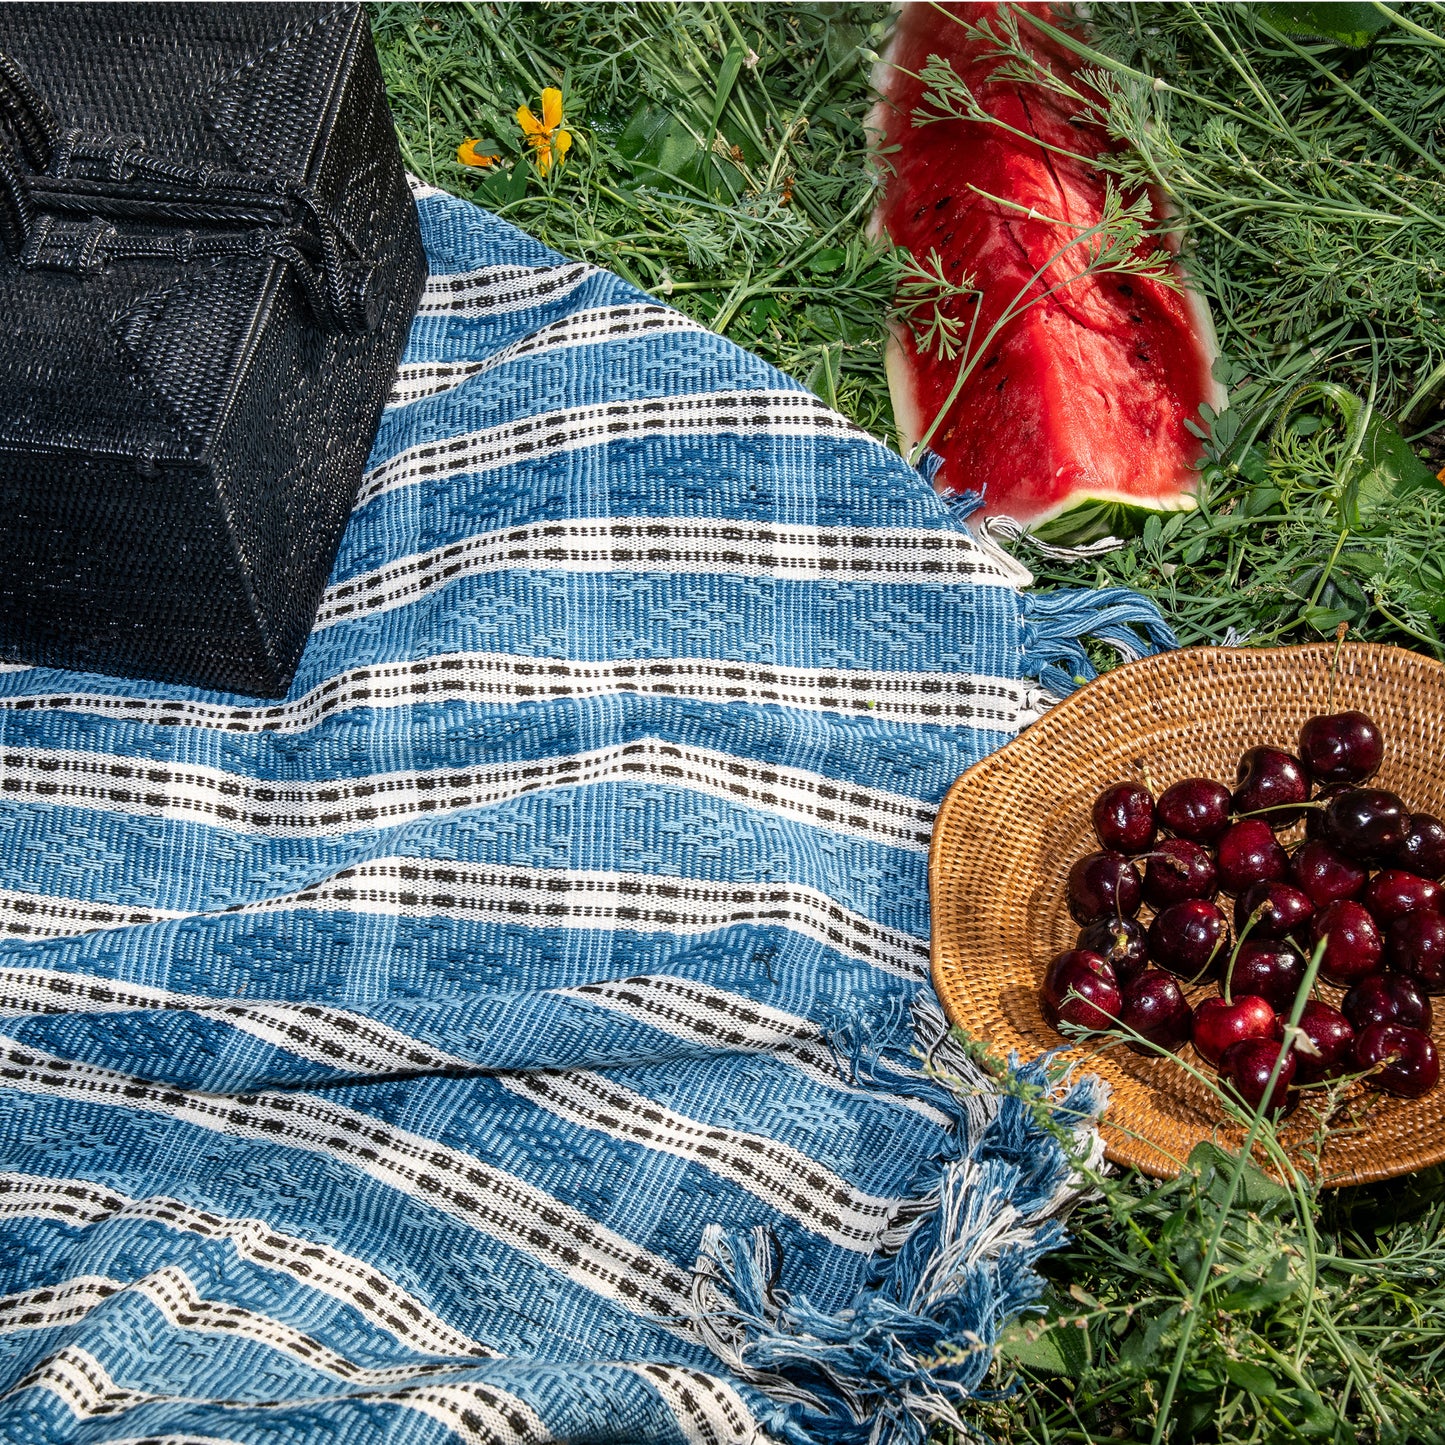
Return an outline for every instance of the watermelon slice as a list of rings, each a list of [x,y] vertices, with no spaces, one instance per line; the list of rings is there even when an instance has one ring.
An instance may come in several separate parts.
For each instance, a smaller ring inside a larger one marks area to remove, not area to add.
[[[1133,509],[1177,509],[1191,505],[1202,443],[1185,423],[1199,424],[1199,405],[1223,406],[1222,390],[1210,376],[1217,349],[1207,309],[1195,291],[1173,289],[1152,278],[1104,273],[1078,277],[1086,263],[1078,245],[1058,257],[1036,294],[1050,282],[1079,277],[1006,324],[928,441],[942,461],[934,481],[941,490],[982,492],[981,516],[1004,515],[1055,540],[1080,540],[1129,527]],[[1000,6],[991,3],[905,4],[876,79],[881,98],[873,122],[893,168],[872,225],[923,262],[935,251],[950,282],[972,275],[982,293],[975,335],[981,338],[1042,266],[1101,218],[1107,189],[1101,172],[1057,152],[1098,155],[1117,148],[1103,128],[1076,119],[1077,105],[1037,85],[990,79],[1001,62],[993,43],[970,37],[962,22],[998,21]],[[958,376],[960,363],[920,350],[909,327],[896,326],[887,369],[898,427],[905,446],[913,447],[934,422]],[[932,56],[946,59],[986,111],[1023,135],[984,121],[951,119],[918,126],[913,119],[928,87],[916,78]],[[1086,90],[1072,52],[1028,23],[1029,12],[1061,28],[1070,24],[1047,5],[1015,6],[1021,38],[1055,73]],[[968,301],[946,302],[945,313],[967,321]]]

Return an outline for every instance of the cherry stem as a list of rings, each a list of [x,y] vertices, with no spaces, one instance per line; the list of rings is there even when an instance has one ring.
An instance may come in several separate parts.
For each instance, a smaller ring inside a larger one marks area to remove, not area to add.
[[[1223,989],[1223,997],[1226,1005],[1232,1005],[1232,976],[1239,952],[1250,931],[1270,908],[1270,903],[1264,900],[1250,914],[1240,932],[1233,949],[1225,973]]]
[[[1170,853],[1159,851],[1138,854],[1133,861],[1158,861],[1166,863],[1182,876],[1187,876],[1190,870],[1190,866],[1185,860],[1181,859]]]
[[[1235,813],[1230,815],[1233,822],[1256,818],[1265,813],[1287,810],[1310,810],[1326,808],[1330,800],[1315,799],[1297,803],[1288,803],[1272,805],[1242,813]]]
[[[1329,674],[1329,681],[1327,703],[1327,712],[1334,713],[1334,703],[1336,674],[1343,644],[1350,625],[1342,620],[1336,631],[1336,643]]]
[[[1222,945],[1222,941],[1217,943],[1208,958],[1195,975],[1186,980],[1186,985],[1192,987],[1200,983],[1205,977],[1213,963]]]

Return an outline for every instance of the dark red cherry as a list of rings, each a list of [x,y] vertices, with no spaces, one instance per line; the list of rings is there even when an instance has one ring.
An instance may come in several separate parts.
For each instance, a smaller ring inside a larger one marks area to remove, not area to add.
[[[1299,818],[1301,811],[1296,805],[1302,804],[1309,798],[1310,786],[1308,777],[1299,759],[1280,750],[1266,747],[1256,747],[1247,751],[1240,760],[1237,772],[1237,786],[1232,798],[1232,809],[1237,816],[1257,815],[1274,830],[1282,829]]]
[[[1071,950],[1059,954],[1050,963],[1040,990],[1041,1009],[1047,1022],[1056,1029],[1065,1023],[1096,1032],[1116,1027],[1121,1005],[1120,992],[1111,968],[1101,955],[1083,950]]]
[[[1416,874],[1438,880],[1445,876],[1445,823],[1432,815],[1425,813],[1411,814],[1409,831],[1391,858],[1394,865]]]
[[[1257,940],[1250,936],[1241,944],[1234,960],[1231,987],[1235,993],[1254,994],[1263,997],[1280,1013],[1288,1012],[1304,976],[1306,963],[1297,950],[1288,941]]]
[[[1331,1006],[1311,998],[1305,1004],[1297,1027],[1313,1047],[1313,1054],[1296,1043],[1292,1050],[1296,1061],[1296,1078],[1298,1083],[1315,1083],[1334,1078],[1347,1071],[1353,1062],[1353,1051],[1356,1035],[1355,1030],[1343,1013]]]
[[[1319,908],[1329,903],[1357,897],[1365,887],[1369,875],[1365,869],[1343,857],[1321,840],[1307,840],[1295,851],[1290,860],[1290,880]]]
[[[1308,924],[1315,911],[1313,903],[1300,889],[1284,882],[1260,882],[1251,886],[1236,898],[1234,909],[1235,931],[1241,935],[1252,916],[1255,920],[1248,934],[1249,938],[1278,940],[1298,933]]]
[[[1355,1062],[1358,1068],[1377,1070],[1367,1077],[1367,1082],[1395,1095],[1412,1098],[1419,1097],[1430,1091],[1439,1080],[1439,1060],[1432,1038],[1422,1031],[1392,1023],[1376,1023],[1360,1031],[1355,1044]]]
[[[1283,1050],[1283,1045],[1274,1039],[1250,1038],[1233,1044],[1223,1054],[1220,1064],[1224,1085],[1251,1111],[1262,1109],[1266,1115],[1280,1113],[1289,1107],[1288,1091],[1297,1070],[1296,1056],[1293,1050]],[[1273,1088],[1269,1085],[1278,1060],[1279,1065]]]
[[[1166,907],[1156,914],[1149,926],[1147,938],[1148,952],[1153,961],[1173,973],[1187,979],[1196,979],[1208,973],[1218,974],[1229,954],[1229,928],[1225,916],[1214,903],[1200,899],[1187,899]]]
[[[1362,978],[1349,989],[1341,1003],[1341,1010],[1358,1031],[1374,1023],[1395,1023],[1407,1027],[1430,1030],[1433,1010],[1429,998],[1414,979],[1408,975],[1396,973],[1378,973]]]
[[[1386,955],[1389,966],[1414,978],[1429,994],[1445,993],[1445,917],[1432,911],[1417,911],[1406,914],[1392,923],[1386,933]]]
[[[1302,727],[1300,737],[1300,759],[1316,783],[1362,783],[1377,771],[1383,758],[1384,745],[1380,728],[1365,714],[1354,709],[1338,713],[1312,716]]]
[[[1320,965],[1320,976],[1329,982],[1345,987],[1380,969],[1384,952],[1384,941],[1374,920],[1361,904],[1351,900],[1344,900],[1326,906],[1313,917],[1310,930],[1310,947],[1316,947],[1322,939],[1327,940]]]
[[[1092,810],[1093,825],[1102,847],[1128,855],[1146,851],[1154,840],[1156,831],[1154,798],[1148,789],[1136,782],[1121,782],[1104,790],[1094,802]]]
[[[1217,872],[1221,887],[1227,892],[1238,894],[1257,882],[1282,880],[1288,875],[1289,859],[1269,825],[1261,821],[1251,819],[1233,823],[1220,838],[1217,848]]]
[[[1125,1026],[1161,1047],[1173,1051],[1188,1041],[1192,1030],[1193,1012],[1177,982],[1171,975],[1151,968],[1137,975],[1123,986],[1121,1019]],[[1129,1045],[1137,1052],[1148,1054],[1154,1051],[1132,1040]]]
[[[1332,797],[1324,811],[1323,838],[1345,856],[1357,862],[1368,864],[1378,863],[1393,855],[1409,834],[1411,816],[1402,801],[1395,794],[1383,790],[1354,788]]]
[[[1206,845],[1214,845],[1228,826],[1231,806],[1231,792],[1220,783],[1202,778],[1188,778],[1172,785],[1160,795],[1155,811],[1158,824],[1175,836]]]
[[[1439,883],[1399,869],[1386,868],[1374,875],[1366,885],[1360,900],[1383,929],[1407,913],[1422,909],[1439,911],[1442,891]]]
[[[1129,860],[1117,852],[1105,850],[1084,855],[1074,863],[1068,875],[1067,894],[1069,911],[1077,923],[1085,925],[1103,917],[1131,917],[1137,913],[1141,900],[1141,881],[1137,870]]]
[[[1312,802],[1318,806],[1313,806],[1307,810],[1305,822],[1306,838],[1310,840],[1321,840],[1325,839],[1324,822],[1325,804],[1335,797],[1352,790],[1351,785],[1339,784],[1319,789]]]
[[[1147,862],[1143,882],[1143,897],[1157,910],[1187,899],[1211,899],[1217,890],[1217,872],[1212,854],[1205,847],[1185,839],[1171,838],[1162,840],[1156,845]]]
[[[1136,918],[1120,917],[1099,919],[1082,929],[1076,941],[1076,948],[1090,951],[1103,956],[1113,969],[1120,984],[1140,971],[1148,965],[1145,927]]]
[[[1264,998],[1254,995],[1236,995],[1228,1003],[1222,998],[1206,999],[1195,1011],[1193,1038],[1194,1048],[1210,1063],[1217,1066],[1228,1047],[1247,1039],[1278,1039],[1279,1022],[1275,1010]]]

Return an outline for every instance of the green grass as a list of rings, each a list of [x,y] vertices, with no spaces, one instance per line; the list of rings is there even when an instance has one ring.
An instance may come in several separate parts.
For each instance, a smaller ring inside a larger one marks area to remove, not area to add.
[[[1061,562],[1021,547],[1044,585],[1128,585],[1153,594],[1187,643],[1242,635],[1257,643],[1316,639],[1346,620],[1356,633],[1440,653],[1445,613],[1445,495],[1400,440],[1396,418],[1428,457],[1442,432],[1432,376],[1445,350],[1437,314],[1445,182],[1437,175],[1445,45],[1394,24],[1383,51],[1347,54],[1257,28],[1245,6],[1096,6],[1111,62],[1205,87],[1211,102],[1236,106],[1250,66],[1280,125],[1313,151],[1269,146],[1244,124],[1257,174],[1233,173],[1199,114],[1174,95],[1122,86],[1117,123],[1163,166],[1160,115],[1200,185],[1176,185],[1176,202],[1195,222],[1195,271],[1221,318],[1234,404],[1213,427],[1199,510],[1155,521],[1104,558]],[[881,355],[902,261],[863,231],[878,183],[866,149],[871,52],[882,47],[888,12],[883,4],[554,4],[378,4],[372,22],[408,166],[432,183],[485,205],[562,251],[605,265],[783,368],[877,435],[893,435]],[[1203,1440],[1235,1445],[1312,1441],[1431,1445],[1445,1438],[1439,1355],[1445,1344],[1445,1177],[1438,1171],[1395,1185],[1327,1193],[1302,1177],[1283,1190],[1249,1168],[1225,1200],[1232,1161],[1201,1156],[1177,1183],[1160,1185],[1133,1174],[1095,1178],[1097,1193],[1073,1216],[1074,1243],[1049,1261],[1049,1315],[1005,1344],[994,1383],[1019,1388],[971,1416],[992,1438],[1019,1442]],[[1265,208],[1235,235],[1225,220],[1231,187],[1290,185],[1328,207],[1380,182],[1409,204],[1370,194],[1371,221],[1327,215],[1295,229]],[[513,116],[549,85],[562,89],[572,153],[546,177],[532,164]],[[1341,80],[1428,153],[1418,165],[1339,89]],[[455,147],[469,137],[490,142],[502,159],[492,172],[458,165]],[[1399,10],[1406,23],[1445,36],[1441,6],[1422,2]],[[1225,32],[1232,69],[1211,61],[1203,22]]]
[[[1310,1157],[1315,1145],[1287,1157],[1268,1122],[1241,1114],[1209,1076],[1195,1076],[1216,1093],[1218,1108],[1259,1134],[1250,1163],[1212,1144],[1197,1145],[1177,1180],[1160,1184],[1133,1172],[1081,1171],[1095,1191],[1071,1219],[1072,1242],[1044,1264],[1050,1284],[1045,1313],[1007,1331],[995,1370],[1001,1382],[1011,1369],[1014,1390],[973,1414],[978,1429],[996,1440],[1039,1442],[1219,1442],[1223,1445],[1280,1445],[1287,1441],[1438,1445],[1445,1437],[1445,1170],[1438,1168],[1380,1186],[1324,1191]],[[1337,1091],[1314,1106],[1317,1120],[1337,1120]]]
[[[1091,46],[1063,37],[1080,50],[1092,85],[1069,85],[1032,63],[1029,22],[1005,17],[989,30],[1015,80],[1064,93],[1071,108],[1105,126],[1126,148],[1110,154],[1081,139],[1083,158],[1127,186],[1150,185],[1166,199],[1182,237],[1184,262],[1210,304],[1219,334],[1231,406],[1214,424],[1198,512],[1159,521],[1104,558],[1059,565],[1045,557],[1036,567],[1044,583],[1133,587],[1156,597],[1186,644],[1244,636],[1257,645],[1317,640],[1347,622],[1357,639],[1394,642],[1445,657],[1445,572],[1439,545],[1445,526],[1445,492],[1433,478],[1445,444],[1445,139],[1437,120],[1445,95],[1445,12],[1438,3],[1325,8],[1377,33],[1367,50],[1307,39],[1299,5],[1206,5],[1166,3],[1096,5]],[[965,114],[972,98],[945,67],[932,80],[928,110]]]
[[[897,267],[889,251],[862,235],[877,184],[867,151],[868,49],[883,42],[886,5],[654,4],[635,6],[603,4],[375,6],[372,22],[407,165],[425,180],[486,206],[561,251],[602,264],[797,377],[864,427],[887,436],[892,421],[881,357]],[[548,86],[561,88],[573,147],[565,163],[543,178],[526,155],[514,113]],[[493,141],[502,159],[494,175],[458,164],[455,149],[467,137]]]

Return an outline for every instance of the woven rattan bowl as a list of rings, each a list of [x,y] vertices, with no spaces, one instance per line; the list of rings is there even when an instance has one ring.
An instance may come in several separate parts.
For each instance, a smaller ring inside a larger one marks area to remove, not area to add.
[[[930,861],[933,981],[950,1019],[1002,1056],[1012,1049],[1029,1058],[1063,1042],[1041,1019],[1036,993],[1052,955],[1073,945],[1078,930],[1066,911],[1065,880],[1071,861],[1098,846],[1089,821],[1093,798],[1112,781],[1148,777],[1159,788],[1186,776],[1210,776],[1232,785],[1236,760],[1247,747],[1261,743],[1295,751],[1301,723],[1328,704],[1332,644],[1281,649],[1201,648],[1164,654],[1118,668],[1057,706],[1008,745],[967,771],[950,790],[935,824]],[[1445,816],[1445,666],[1393,647],[1359,644],[1342,648],[1334,686],[1334,708],[1361,708],[1376,720],[1385,734],[1386,756],[1375,785],[1397,791],[1414,810]],[[1081,1043],[1073,1048],[1113,1089],[1103,1133],[1109,1158],[1161,1177],[1176,1174],[1193,1145],[1210,1138],[1226,1144],[1240,1137],[1209,1092],[1171,1061]],[[1445,1160],[1445,1088],[1417,1100],[1394,1100],[1360,1086],[1331,1124],[1321,1160],[1324,1179],[1333,1186],[1380,1180]],[[1318,1111],[1301,1107],[1281,1128],[1282,1143],[1301,1154],[1319,1127]],[[1435,1036],[1445,1050],[1445,999],[1436,999]],[[1182,1056],[1209,1071],[1188,1046]],[[1323,995],[1337,1003],[1339,991],[1325,987]],[[1194,989],[1195,1002],[1215,989]]]

